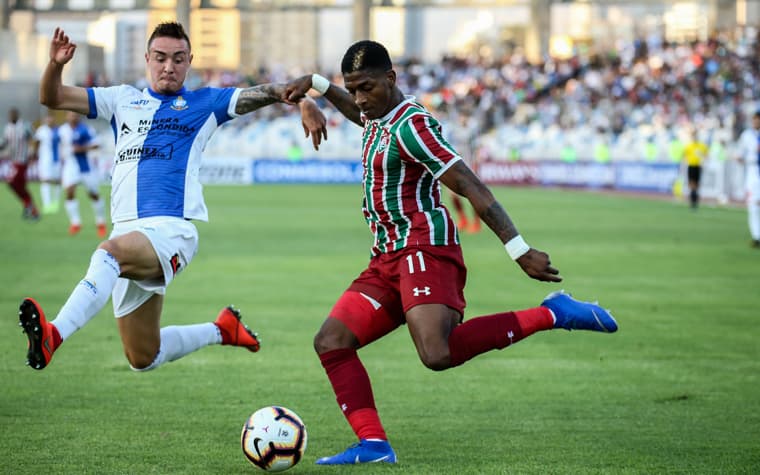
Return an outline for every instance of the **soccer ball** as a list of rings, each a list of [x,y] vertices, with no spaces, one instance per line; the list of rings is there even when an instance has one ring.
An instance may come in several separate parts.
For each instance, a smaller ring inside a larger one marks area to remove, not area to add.
[[[250,416],[243,427],[241,437],[242,450],[250,462],[261,469],[272,472],[284,471],[297,464],[302,457],[307,445],[307,434],[304,423],[296,413],[286,408],[279,406],[268,406],[258,410]]]

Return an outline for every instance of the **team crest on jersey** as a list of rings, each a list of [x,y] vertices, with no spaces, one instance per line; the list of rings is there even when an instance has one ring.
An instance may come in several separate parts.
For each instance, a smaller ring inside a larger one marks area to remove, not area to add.
[[[389,143],[389,136],[385,133],[383,133],[383,134],[380,138],[377,150],[377,152],[381,152],[385,150],[388,147]]]
[[[173,100],[171,104],[171,109],[178,111],[181,111],[187,109],[188,107],[187,103],[182,96],[179,96]]]

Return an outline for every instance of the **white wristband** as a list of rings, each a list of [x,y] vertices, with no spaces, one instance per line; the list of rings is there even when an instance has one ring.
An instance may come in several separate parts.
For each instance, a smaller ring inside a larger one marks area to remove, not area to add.
[[[511,258],[511,259],[516,260],[530,250],[530,247],[520,235],[518,234],[504,245],[507,252]]]
[[[330,85],[330,81],[326,78],[316,73],[312,75],[312,88],[318,92],[323,95],[329,89]]]

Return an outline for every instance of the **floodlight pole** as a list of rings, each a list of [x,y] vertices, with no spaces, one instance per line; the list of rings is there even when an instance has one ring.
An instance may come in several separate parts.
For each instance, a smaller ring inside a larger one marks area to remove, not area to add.
[[[10,22],[10,0],[0,0],[0,30],[8,30]]]
[[[190,21],[190,0],[177,0],[176,5],[176,18],[177,22],[181,24],[189,34],[191,30]],[[1,1],[8,1],[6,0],[0,0]]]
[[[370,11],[372,0],[355,0],[353,3],[353,35],[354,41],[358,41],[368,39],[370,39]]]

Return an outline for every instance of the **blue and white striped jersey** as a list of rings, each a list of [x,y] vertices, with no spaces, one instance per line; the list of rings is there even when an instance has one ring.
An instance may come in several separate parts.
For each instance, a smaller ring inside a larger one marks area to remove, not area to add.
[[[112,175],[111,210],[112,222],[119,222],[154,216],[168,216],[208,221],[208,212],[203,198],[199,175],[202,152],[212,134],[219,125],[237,116],[235,108],[240,88],[206,88],[190,91],[184,88],[173,95],[161,95],[147,88],[142,91],[127,85],[87,88],[90,104],[88,118],[101,118],[110,121],[116,141]]]

